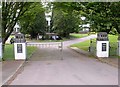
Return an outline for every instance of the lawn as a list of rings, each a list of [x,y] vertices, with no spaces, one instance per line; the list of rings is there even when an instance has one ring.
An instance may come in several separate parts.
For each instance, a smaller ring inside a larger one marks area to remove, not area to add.
[[[110,46],[111,48],[110,50],[110,54],[114,56],[117,48],[117,40],[118,36],[116,35],[109,35]],[[84,50],[87,51],[89,50],[90,42],[90,40],[89,40],[82,42],[71,45],[71,47],[76,47]],[[94,43],[96,41],[94,38]]]
[[[6,60],[14,60],[14,46],[10,44],[8,44],[5,46],[5,50],[3,54],[3,59]],[[38,47],[28,46],[27,47],[27,57],[29,57],[37,48]]]
[[[81,34],[71,33],[70,36],[72,38],[80,38],[88,36],[88,34]]]
[[[86,51],[88,51],[90,41],[88,40],[83,42],[82,42],[71,45],[71,47],[76,47],[80,49],[82,49]]]

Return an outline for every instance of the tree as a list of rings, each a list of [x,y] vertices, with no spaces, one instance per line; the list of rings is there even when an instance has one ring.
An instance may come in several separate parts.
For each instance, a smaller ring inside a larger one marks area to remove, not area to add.
[[[22,17],[21,15],[20,24],[22,28],[21,31],[22,32],[25,34],[30,34],[31,36],[31,38],[36,38],[38,34],[38,33],[43,34],[45,33],[46,25],[45,12],[44,14],[45,10],[42,5],[42,4],[37,2],[37,3],[32,4],[36,6],[35,7],[30,9],[27,11],[25,13]]]
[[[69,5],[75,4],[73,3],[53,3],[53,15],[52,20],[53,26],[52,30],[60,35],[64,37],[69,37],[69,35],[71,32],[75,32],[78,31],[80,18],[79,17],[78,12],[73,9],[74,10],[69,9],[70,6]]]
[[[120,32],[120,19],[119,17],[120,13],[120,8],[119,10],[120,6],[120,2],[92,2],[84,4],[85,8],[84,12],[86,13],[86,17],[90,20],[91,26],[93,28],[95,29],[93,30],[100,32],[98,31],[103,31],[109,33],[114,27],[118,32],[119,34]]]
[[[72,11],[74,10],[79,11],[80,14],[77,15],[84,16],[85,16],[87,20],[88,21],[86,22],[91,24],[91,31],[96,31],[98,32],[103,31],[108,33],[115,28],[119,34],[120,32],[120,16],[119,18],[120,12],[120,2],[70,2],[66,3],[55,3],[54,6],[55,7],[59,9],[61,9],[66,12],[67,11],[72,10]]]
[[[32,3],[28,2],[2,2],[2,33],[3,43],[4,45],[6,41],[13,31],[13,29],[17,21],[19,20],[20,16],[21,16],[29,9],[31,8],[29,8]],[[4,47],[3,48],[4,50]]]
[[[47,26],[44,12],[42,12],[37,14],[31,29],[29,30],[28,31],[28,32],[31,36],[32,38],[36,38],[38,34],[43,35],[45,35],[46,31],[46,24]]]

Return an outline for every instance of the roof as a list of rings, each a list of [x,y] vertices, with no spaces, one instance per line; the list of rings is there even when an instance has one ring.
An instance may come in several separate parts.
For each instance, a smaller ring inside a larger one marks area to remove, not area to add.
[[[17,24],[13,27],[15,28],[19,28],[21,27]]]

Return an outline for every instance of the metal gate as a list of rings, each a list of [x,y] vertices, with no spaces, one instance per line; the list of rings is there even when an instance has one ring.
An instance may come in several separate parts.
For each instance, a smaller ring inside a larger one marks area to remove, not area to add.
[[[96,40],[94,39],[90,39],[90,45],[89,49],[90,53],[96,56]]]
[[[42,48],[46,48],[47,47],[48,48],[53,47],[58,48],[62,50],[63,46],[63,42],[51,42],[49,43],[27,43],[27,46],[34,46]]]
[[[109,49],[109,56],[112,57],[117,57],[118,55],[118,43],[116,42],[110,42]]]

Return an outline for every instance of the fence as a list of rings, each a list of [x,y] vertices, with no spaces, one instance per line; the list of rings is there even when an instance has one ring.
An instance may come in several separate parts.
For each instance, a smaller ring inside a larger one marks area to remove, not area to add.
[[[90,39],[90,46],[89,50],[91,54],[96,55],[96,40],[94,39]]]
[[[27,46],[34,46],[42,48],[52,48],[50,47],[54,48],[58,48],[63,49],[63,43],[61,42],[53,42],[49,43],[27,43]]]
[[[109,49],[109,55],[110,57],[114,57],[118,56],[118,43],[116,42],[110,42]]]
[[[39,48],[44,49],[44,48],[47,48],[49,50],[49,47],[51,49],[51,48],[54,49],[54,51],[56,52],[56,51],[59,53],[60,52],[61,60],[63,60],[63,42],[49,42],[49,43],[47,42],[47,43],[27,43],[27,46],[35,46]],[[59,50],[57,51],[57,50]],[[59,51],[59,52],[58,52]]]

